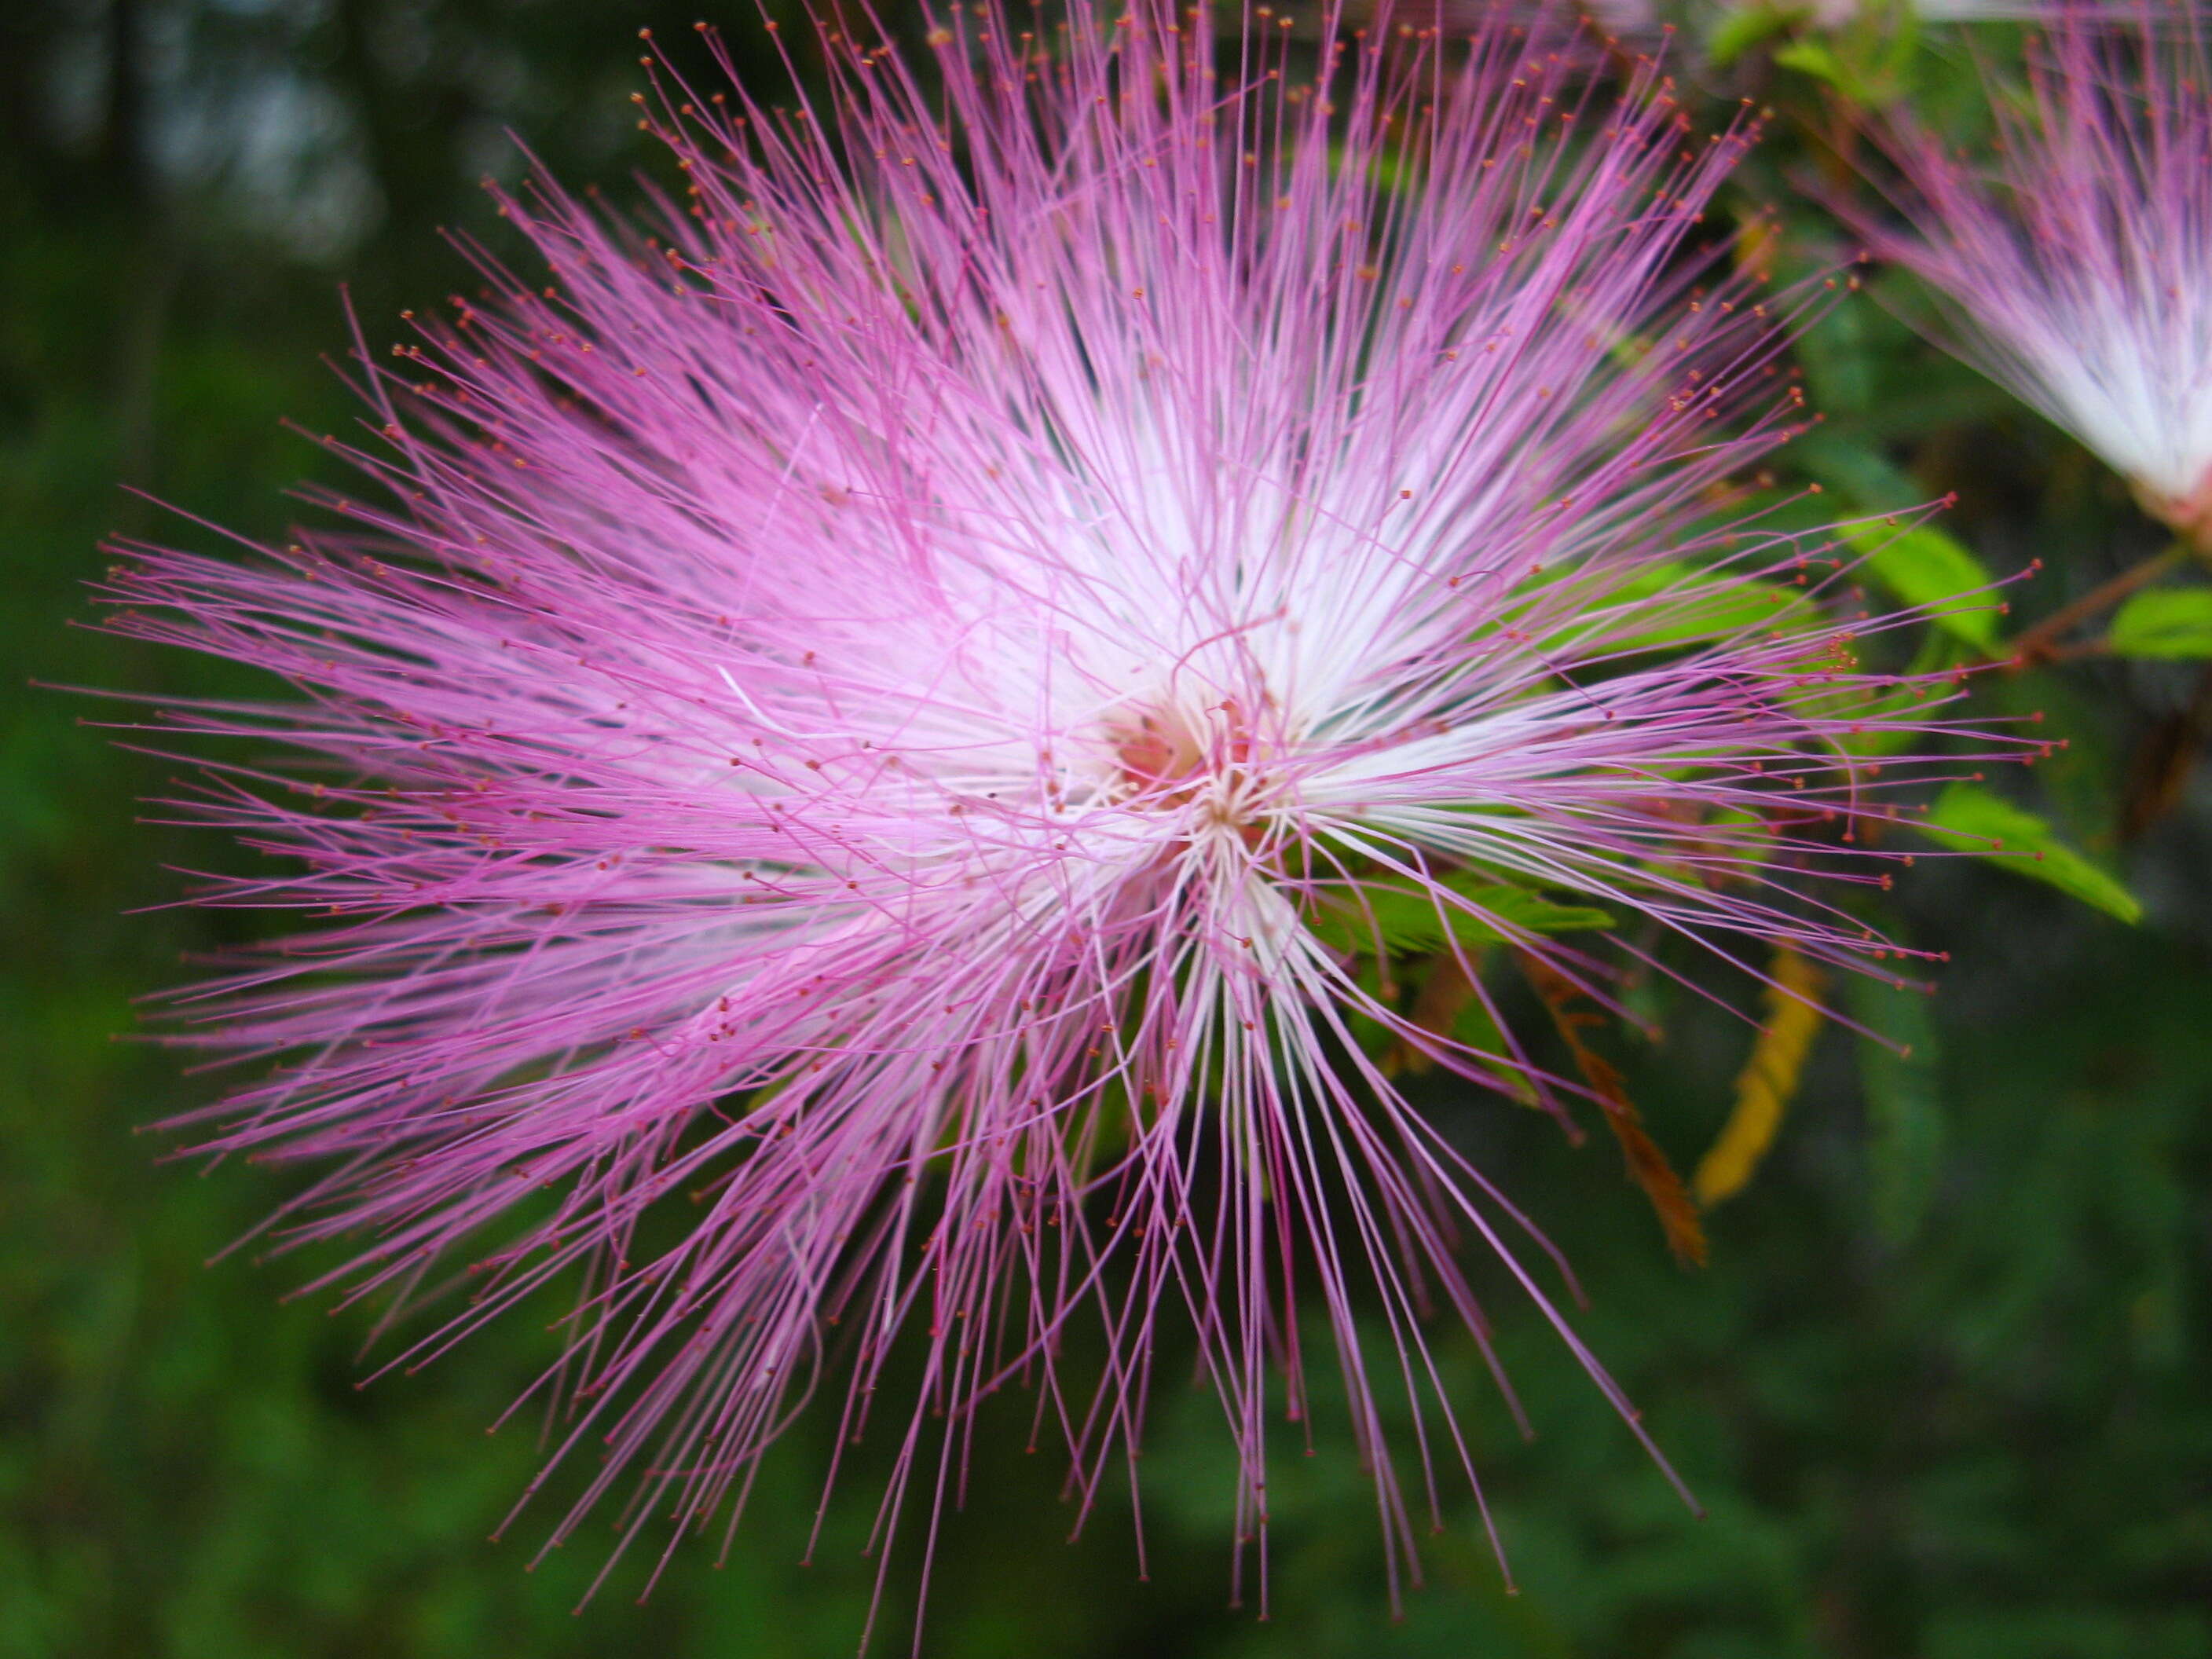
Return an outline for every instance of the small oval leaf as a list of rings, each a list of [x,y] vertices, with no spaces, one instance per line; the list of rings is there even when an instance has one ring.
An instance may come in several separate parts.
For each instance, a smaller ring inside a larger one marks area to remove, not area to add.
[[[1735,1194],[1747,1183],[1771,1146],[1784,1113],[1798,1089],[1812,1046],[1826,1018],[1817,1000],[1826,980],[1815,964],[1786,946],[1776,951],[1769,968],[1772,982],[1763,995],[1768,1012],[1747,1063],[1736,1080],[1735,1106],[1722,1131],[1697,1167],[1691,1185],[1699,1204],[1707,1209]]]
[[[2172,587],[2151,589],[2132,595],[2113,617],[2107,636],[2108,647],[2116,654],[2136,658],[2173,659],[2212,658],[2212,587]]]
[[[1480,948],[1514,936],[1609,929],[1617,924],[1611,913],[1592,907],[1559,904],[1516,884],[1482,883],[1466,872],[1457,872],[1437,883],[1437,893],[1400,881],[1361,882],[1355,890],[1320,907],[1307,919],[1310,928],[1323,943],[1346,955],[1372,955],[1378,947],[1387,955],[1424,955],[1444,950],[1449,939],[1464,948]]]
[[[1991,595],[1995,582],[1978,558],[1955,538],[1927,525],[1903,528],[1888,522],[1876,521],[1841,526],[1843,538],[1866,557],[1865,570],[1871,578],[1905,604],[1928,609],[1934,623],[1987,654],[1995,654],[1998,649],[2000,602]]]
[[[2012,872],[2045,882],[2131,924],[2141,919],[2141,904],[2118,880],[2065,842],[2045,820],[2015,805],[1989,789],[1956,781],[1945,788],[1919,830],[1940,845],[1985,856]]]

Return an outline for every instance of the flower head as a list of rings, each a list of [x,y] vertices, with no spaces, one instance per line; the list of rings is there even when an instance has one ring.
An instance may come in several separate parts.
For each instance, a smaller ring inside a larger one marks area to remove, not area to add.
[[[1758,17],[1770,29],[1808,23],[1821,30],[1836,31],[1856,26],[1910,30],[1919,26],[2052,21],[2068,15],[2120,14],[2127,9],[2130,0],[1801,0],[1801,3],[1777,5],[1767,0],[1575,0],[1575,7],[1601,35],[1650,46],[1674,27],[1692,30],[1698,38],[1717,39],[1734,23]],[[1483,0],[1460,0],[1447,6],[1447,14],[1463,24],[1478,19],[1486,9]],[[1542,10],[1545,0],[1534,0],[1523,9],[1531,14]]]
[[[2212,551],[2212,99],[2203,36],[2185,23],[2116,30],[2091,13],[2059,23],[2032,57],[2025,94],[1996,92],[2002,144],[1993,169],[1979,167],[1900,113],[1893,117],[1892,149],[1905,177],[1909,231],[1869,227],[1874,248],[1917,273],[1943,295],[1955,325],[1951,343],[1959,353],[2068,430],[2128,478],[2145,507],[2201,547]]]
[[[1298,1289],[1316,1292],[1393,1542],[1410,1559],[1408,1510],[1375,1395],[1399,1381],[1427,1411],[1431,1301],[1485,1331],[1455,1245],[1480,1237],[1584,1352],[1505,1237],[1522,1221],[1387,1075],[1381,1046],[1554,1106],[1603,1091],[1548,1073],[1512,1034],[1451,1025],[1409,1004],[1399,965],[1423,954],[1492,1018],[1481,953],[1516,949],[1565,994],[1605,995],[1607,953],[1553,937],[1562,915],[1711,945],[1865,966],[1881,943],[1813,881],[1886,882],[1869,841],[1953,688],[1860,665],[1881,643],[1832,545],[1733,523],[1723,479],[1775,441],[1793,405],[1759,281],[1717,265],[1699,222],[1747,134],[1692,135],[1656,67],[1591,107],[1522,36],[1331,38],[1314,73],[1262,19],[1231,43],[1148,3],[1033,33],[995,7],[946,19],[927,77],[888,45],[822,30],[835,100],[777,111],[677,86],[647,107],[683,183],[651,234],[601,216],[549,185],[504,206],[549,269],[510,275],[363,370],[381,504],[333,501],[358,527],[242,562],[145,549],[115,580],[125,628],[270,669],[303,695],[172,716],[290,744],[304,770],[224,774],[201,805],[297,866],[210,897],[301,908],[318,921],[195,997],[196,1043],[285,1061],[210,1113],[209,1145],[329,1166],[286,1212],[293,1238],[363,1240],[341,1279],[406,1300],[460,1261],[473,1294],[418,1358],[556,1279],[581,1287],[552,1389],[606,1455],[574,1511],[632,1473],[656,1511],[701,1521],[734,1495],[799,1402],[835,1377],[856,1431],[900,1343],[920,1357],[924,1398],[894,1413],[901,1493],[986,1395],[1026,1378],[1070,1447],[1085,1498],[1139,1434],[1156,1322],[1184,1307],[1240,1446],[1245,1529],[1262,1535],[1271,1413],[1303,1400]],[[1091,1397],[1060,1359],[1076,1320],[1104,1332]]]

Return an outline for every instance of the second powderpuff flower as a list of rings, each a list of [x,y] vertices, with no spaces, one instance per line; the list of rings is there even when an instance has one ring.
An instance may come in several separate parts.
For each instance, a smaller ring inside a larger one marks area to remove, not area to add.
[[[2086,444],[2130,481],[2144,508],[2212,556],[2212,72],[2199,23],[2183,7],[2128,31],[2097,9],[2080,9],[2031,50],[2027,88],[1994,88],[2000,143],[1993,166],[1978,165],[1899,112],[1890,118],[1891,151],[1903,174],[1906,229],[1865,224],[1872,247],[1920,276],[1942,295],[1955,327],[1946,343]]]
[[[1430,1358],[1432,1305],[1486,1333],[1456,1244],[1482,1240],[1583,1352],[1506,1237],[1526,1224],[1385,1074],[1378,1044],[1553,1105],[1592,1095],[1635,1146],[1624,1102],[1547,1074],[1495,1020],[1477,955],[1510,945],[1560,994],[1604,994],[1606,957],[1550,938],[1565,896],[1638,937],[1867,966],[1881,945],[1814,878],[1879,883],[1881,790],[1921,772],[1951,688],[1861,666],[1881,645],[1831,549],[1729,525],[1723,481],[1789,418],[1777,319],[1694,239],[1746,133],[1695,137],[1649,64],[1615,101],[1579,107],[1565,66],[1515,34],[1328,39],[1313,71],[1263,19],[1226,43],[1162,5],[1031,33],[994,7],[933,30],[927,77],[887,45],[822,33],[835,98],[779,112],[679,90],[647,106],[684,185],[650,235],[608,222],[550,187],[506,208],[548,267],[526,281],[486,262],[486,289],[365,377],[386,505],[337,501],[358,527],[243,562],[140,549],[113,585],[124,629],[272,670],[300,696],[173,711],[185,725],[289,744],[293,771],[222,774],[199,809],[294,862],[209,896],[319,919],[189,1000],[198,1044],[284,1063],[210,1111],[208,1145],[326,1166],[284,1215],[291,1240],[362,1239],[346,1281],[410,1303],[460,1267],[468,1304],[407,1357],[418,1362],[543,1286],[581,1286],[550,1390],[603,1461],[557,1537],[627,1471],[640,1482],[625,1527],[737,1510],[763,1449],[834,1377],[846,1437],[860,1431],[902,1346],[923,1379],[890,1426],[899,1449],[887,1524],[919,1476],[932,1507],[954,1490],[971,1408],[1018,1380],[1071,1449],[1084,1503],[1139,1437],[1158,1322],[1182,1304],[1239,1445],[1244,1531],[1264,1538],[1270,1431],[1305,1401],[1302,1297],[1316,1297],[1396,1559],[1411,1562],[1412,1497],[1385,1443],[1381,1390],[1444,1417],[1419,1443],[1474,1472]],[[1394,969],[1410,952],[1458,971],[1490,1020],[1452,1027],[1409,1005]],[[1082,1389],[1063,1350],[1077,1321],[1102,1334]]]

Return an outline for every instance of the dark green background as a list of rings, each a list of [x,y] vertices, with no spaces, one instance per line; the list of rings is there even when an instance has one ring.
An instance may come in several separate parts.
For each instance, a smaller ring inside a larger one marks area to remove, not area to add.
[[[576,1618],[599,1528],[526,1574],[545,1515],[484,1541],[534,1464],[530,1427],[482,1433],[553,1349],[538,1325],[515,1320],[423,1374],[356,1389],[370,1316],[278,1298],[325,1260],[204,1264],[282,1196],[281,1176],[160,1162],[165,1143],[133,1131],[211,1096],[170,1054],[126,1042],[137,1000],[179,979],[178,957],[243,937],[246,918],[171,908],[189,870],[243,859],[134,805],[179,769],[85,724],[143,712],[33,684],[191,693],[234,684],[228,671],[90,633],[84,588],[112,532],[216,542],[122,489],[131,485],[251,535],[282,536],[288,486],[326,465],[278,416],[319,431],[350,417],[322,357],[344,349],[338,283],[349,283],[374,341],[399,305],[434,301],[463,280],[434,228],[495,228],[473,186],[487,167],[512,175],[511,125],[574,181],[626,178],[637,24],[681,33],[692,14],[587,0],[20,0],[0,8],[0,520],[8,684],[0,690],[0,1656],[817,1655],[849,1651],[866,1610],[873,1467],[842,1487],[815,1566],[797,1566],[823,1451],[819,1426],[793,1437],[723,1571],[690,1547],[641,1607],[642,1553]],[[1401,1625],[1389,1622],[1372,1511],[1340,1418],[1322,1418],[1316,1457],[1285,1457],[1275,1493],[1274,1620],[1226,1609],[1230,1465],[1215,1407],[1171,1352],[1145,1463],[1152,1580],[1135,1584],[1127,1510],[1110,1506],[1071,1548],[1049,1458],[1022,1456],[1023,1406],[986,1420],[968,1512],[946,1523],[929,1612],[933,1654],[1618,1656],[1620,1659],[2204,1659],[2212,1646],[2212,1411],[2205,1289],[2212,1248],[2212,806],[2200,768],[2176,810],[2126,843],[2117,834],[2134,755],[2191,693],[2194,671],[2092,664],[1995,688],[1995,703],[2044,707],[2074,740],[2042,805],[2137,886],[2149,916],[2133,931],[1987,867],[1924,860],[1898,898],[1905,927],[1955,955],[1934,1012],[1939,1054],[1908,1079],[1941,1113],[1934,1201],[1908,1241],[1879,1229],[1856,1042],[1832,1027],[1776,1153],[1748,1193],[1714,1215],[1711,1267],[1676,1269],[1609,1147],[1569,1151],[1534,1114],[1451,1099],[1491,1168],[1568,1246],[1596,1301],[1586,1328],[1712,1512],[1690,1519],[1526,1305],[1498,1293],[1502,1341],[1541,1434],[1519,1445],[1462,1341],[1443,1338],[1524,1591],[1508,1599],[1461,1495]],[[2001,570],[2048,558],[2030,613],[2114,570],[2151,536],[2096,465],[1861,300],[1805,343],[1815,397],[1929,494],[1961,492],[1949,525]],[[1666,1047],[1630,1054],[1635,1095],[1678,1163],[1691,1164],[1724,1115],[1742,1030],[1680,1006]],[[880,1650],[906,1648],[913,1540],[892,1561]],[[1785,119],[1778,154],[1748,172],[1747,188],[1782,179],[1793,154]],[[1805,100],[1810,90],[1752,67],[1759,95]],[[1940,58],[1927,96],[1966,96]]]

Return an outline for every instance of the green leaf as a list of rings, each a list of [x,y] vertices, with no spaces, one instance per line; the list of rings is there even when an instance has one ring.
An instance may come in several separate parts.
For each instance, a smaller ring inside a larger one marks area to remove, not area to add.
[[[1712,572],[1685,561],[1664,561],[1639,568],[1628,576],[1579,577],[1571,589],[1558,589],[1563,573],[1546,571],[1522,590],[1524,599],[1557,606],[1561,591],[1574,593],[1578,609],[1595,613],[1593,621],[1564,629],[1556,637],[1559,645],[1600,644],[1607,651],[1634,652],[1692,644],[1753,629],[1809,625],[1820,619],[1807,597],[1791,588],[1751,577]],[[1516,621],[1528,611],[1517,607],[1499,625]]]
[[[1711,574],[1684,562],[1670,561],[1644,568],[1609,593],[1610,603],[1647,603],[1652,620],[1623,636],[1621,642],[1627,648],[1653,647],[1815,619],[1814,609],[1803,596],[1784,586],[1747,577]]]
[[[1774,52],[1773,61],[1779,66],[1793,69],[1845,90],[1853,78],[1833,51],[1821,43],[1799,40]]]
[[[1858,1046],[1859,1073],[1867,1109],[1869,1165],[1874,1221],[1877,1232],[1890,1244],[1901,1246],[1910,1240],[1926,1216],[1940,1173],[1947,1124],[1939,1082],[1935,1031],[1925,993],[1864,975],[1851,976],[1851,1013],[1873,1036],[1862,1035]]]
[[[1999,650],[1998,602],[1988,593],[1993,580],[1977,557],[1949,534],[1925,525],[1903,529],[1885,521],[1844,526],[1843,538],[1866,557],[1865,570],[1875,580],[1907,605],[1929,607],[1936,624],[1989,655]]]
[[[1726,67],[1746,52],[1787,27],[1793,20],[1793,12],[1772,6],[1754,4],[1727,8],[1706,39],[1705,50],[1709,62],[1716,67]]]
[[[1960,781],[1946,787],[1920,831],[1941,845],[1986,856],[2013,872],[2047,883],[2132,925],[2141,918],[2141,905],[2118,880],[2063,842],[2046,821],[2018,807],[1990,790]]]
[[[1556,933],[1612,928],[1617,922],[1609,913],[1595,908],[1558,904],[1523,887],[1508,884],[1484,884],[1463,871],[1447,877],[1439,884],[1474,909],[1473,914],[1419,888],[1363,881],[1353,895],[1331,900],[1308,918],[1309,927],[1323,943],[1346,954],[1374,954],[1378,942],[1388,955],[1425,955],[1444,950],[1449,938],[1464,947],[1483,947],[1508,937],[1495,922],[1520,933]]]
[[[1774,52],[1774,62],[1827,82],[1851,102],[1875,107],[1894,100],[1905,92],[1904,72],[1908,69],[1915,35],[1909,10],[1898,16],[1861,16],[1845,23],[1824,21],[1814,8],[1812,21],[1827,27],[1832,46],[1802,40]]]
[[[1618,925],[1610,912],[1596,907],[1563,904],[1551,901],[1526,888],[1509,884],[1480,884],[1455,874],[1445,884],[1480,908],[1512,926],[1532,933],[1547,934],[1609,929]]]
[[[2112,617],[2106,642],[2116,654],[2137,658],[2175,659],[2212,658],[2212,587],[2153,588],[2131,596]]]

